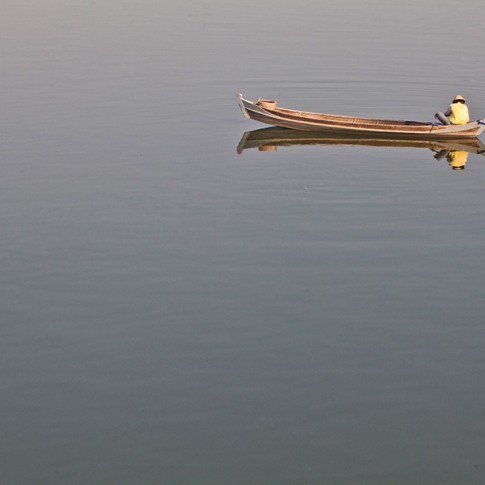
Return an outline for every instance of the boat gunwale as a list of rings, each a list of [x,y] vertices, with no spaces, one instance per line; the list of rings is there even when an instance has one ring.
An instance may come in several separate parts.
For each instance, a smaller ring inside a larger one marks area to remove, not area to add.
[[[303,123],[313,123],[319,125],[329,125],[361,129],[382,130],[392,130],[417,131],[428,132],[436,126],[429,123],[399,121],[383,120],[368,118],[346,117],[343,119],[336,119],[326,118],[324,114],[320,117],[302,117],[297,114],[283,113],[276,110],[264,110],[274,115],[283,119],[287,119]]]
[[[296,118],[329,121],[337,121],[356,123],[363,123],[389,125],[422,126],[428,126],[431,124],[426,122],[399,120],[392,120],[373,118],[360,117],[340,115],[328,114],[313,112],[296,110],[285,108],[276,107],[275,109],[262,108],[266,111],[277,114],[294,116]]]

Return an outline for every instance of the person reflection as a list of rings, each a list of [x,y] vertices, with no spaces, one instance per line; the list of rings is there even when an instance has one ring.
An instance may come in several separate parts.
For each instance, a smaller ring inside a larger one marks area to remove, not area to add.
[[[468,152],[461,150],[449,150],[443,149],[434,155],[434,158],[441,161],[444,157],[447,160],[452,170],[464,170],[467,162],[468,156]]]

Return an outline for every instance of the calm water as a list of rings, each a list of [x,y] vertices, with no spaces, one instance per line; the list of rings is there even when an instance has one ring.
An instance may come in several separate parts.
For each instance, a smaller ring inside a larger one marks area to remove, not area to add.
[[[345,114],[428,120],[458,93],[465,95],[473,118],[485,117],[485,66],[483,59],[484,3],[475,0],[386,2],[375,0],[254,1],[202,0],[197,2],[105,0],[4,0],[0,25],[2,36],[2,111],[0,157],[0,284],[1,306],[0,347],[0,483],[180,483],[480,484],[485,482],[485,250],[485,157],[470,153],[465,170],[455,171],[429,149],[340,145],[291,146],[272,151],[236,150],[244,133],[263,127],[242,117],[233,97],[238,90],[251,99],[275,98],[284,106]]]

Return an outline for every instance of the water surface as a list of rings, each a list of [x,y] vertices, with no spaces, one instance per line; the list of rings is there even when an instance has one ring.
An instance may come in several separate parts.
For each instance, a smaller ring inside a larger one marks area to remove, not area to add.
[[[282,106],[364,116],[428,120],[458,93],[465,95],[473,118],[485,117],[483,57],[480,48],[485,14],[481,3],[472,0],[389,3],[373,0],[233,3],[220,0],[146,2],[6,1],[2,18],[3,121],[0,127],[1,321],[0,482],[18,483],[484,483],[485,396],[484,253],[485,158],[471,152],[464,170],[454,170],[430,148],[348,145],[292,145],[272,151],[236,150],[244,133],[263,127],[242,117],[233,96],[277,98]]]

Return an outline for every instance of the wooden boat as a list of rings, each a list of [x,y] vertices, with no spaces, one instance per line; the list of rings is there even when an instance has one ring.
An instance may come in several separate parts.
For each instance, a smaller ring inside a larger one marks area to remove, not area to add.
[[[236,150],[240,154],[246,149],[256,148],[262,151],[272,151],[280,147],[300,145],[350,145],[383,147],[416,148],[430,149],[434,152],[449,151],[465,151],[472,154],[480,154],[485,157],[485,144],[478,138],[455,138],[446,140],[417,138],[372,137],[368,136],[331,134],[322,132],[300,131],[277,127],[271,127],[245,132],[242,137]]]
[[[390,136],[395,138],[432,139],[467,138],[475,138],[485,130],[485,119],[474,121],[464,125],[442,125],[426,122],[377,119],[324,114],[277,107],[276,101],[261,100],[254,102],[243,98],[242,94],[238,93],[236,99],[245,117],[270,125],[304,131],[322,132],[334,134],[340,134],[370,136]]]

